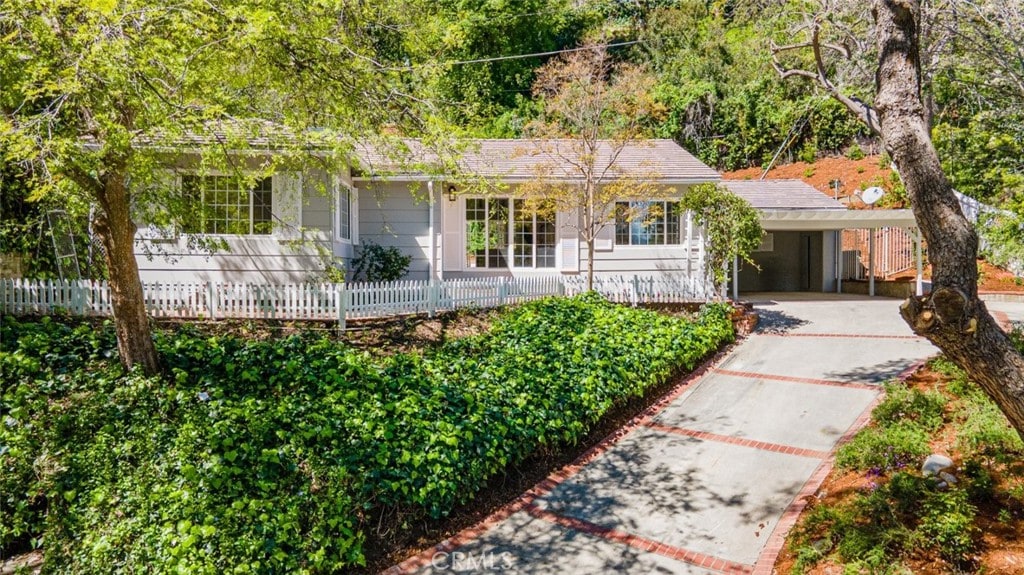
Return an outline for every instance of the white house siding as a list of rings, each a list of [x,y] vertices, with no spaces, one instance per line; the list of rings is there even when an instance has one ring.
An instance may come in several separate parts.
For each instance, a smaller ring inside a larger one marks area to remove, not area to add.
[[[696,225],[684,219],[681,230],[683,244],[664,246],[623,246],[614,244],[614,222],[605,226],[595,241],[595,274],[599,276],[619,276],[628,275],[661,276],[677,279],[702,273],[702,249],[699,245],[700,231]],[[553,268],[509,268],[503,269],[467,268],[462,264],[465,258],[463,245],[465,204],[466,197],[458,197],[455,202],[444,201],[443,211],[445,215],[443,227],[445,241],[443,269],[445,279],[505,276],[520,277],[556,274],[586,274],[588,260],[586,244],[578,238],[578,215],[560,212],[557,219],[557,265]],[[686,243],[686,232],[689,228],[691,235],[690,243]],[[495,197],[515,196],[511,194],[502,194]]]
[[[302,217],[299,223],[305,239],[316,243],[322,253],[329,253],[336,259],[334,264],[340,264],[345,269],[350,269],[353,253],[352,239],[341,239],[336,230],[338,213],[339,189],[345,189],[344,180],[321,171],[302,174],[303,186]],[[350,236],[355,228],[355,217],[357,208],[354,199],[350,204]]]
[[[595,240],[594,263],[594,274],[600,276],[637,275],[648,276],[662,276],[674,279],[703,275],[703,251],[701,230],[689,215],[683,215],[680,227],[680,245],[615,245],[615,225],[611,223],[603,228]],[[581,242],[580,267],[581,273],[586,271],[588,266],[588,255],[586,243]]]
[[[228,248],[207,256],[203,251],[189,251],[183,238],[174,243],[153,245],[159,252],[150,259],[137,247],[137,256],[142,280],[146,282],[191,282],[196,281],[266,283],[292,283],[313,280],[322,263],[314,250],[307,246],[296,245],[293,240],[271,236],[255,237],[223,236]]]
[[[397,247],[401,253],[413,257],[405,279],[424,280],[429,278],[429,250],[430,242],[429,227],[430,207],[427,198],[427,184],[422,182],[417,185],[404,182],[358,182],[359,232],[355,253],[358,257],[361,244],[370,241],[385,247]],[[436,225],[440,226],[441,219],[439,206],[435,206]],[[441,192],[435,189],[435,203]]]
[[[135,248],[142,280],[146,282],[189,282],[194,281],[276,283],[292,283],[316,280],[324,263],[314,243],[330,250],[333,232],[333,199],[325,196],[310,182],[327,177],[321,172],[301,175],[292,173],[273,175],[273,198],[274,232],[269,235],[230,235],[216,236],[227,244],[226,249],[209,254],[202,250],[189,249],[187,236],[160,240],[147,238],[144,227]]]
[[[688,250],[681,246],[617,246],[607,251],[595,251],[594,262],[595,275],[632,275],[636,274],[644,276],[657,275],[673,278],[687,277],[702,274],[702,265],[699,261],[699,253],[697,249]],[[585,243],[581,251],[580,272],[585,273],[587,269],[587,256]]]
[[[322,172],[303,174],[303,186],[304,190],[301,225],[303,229],[311,231],[318,231],[329,235],[334,229],[334,203],[335,199],[333,194],[334,184],[331,177]]]

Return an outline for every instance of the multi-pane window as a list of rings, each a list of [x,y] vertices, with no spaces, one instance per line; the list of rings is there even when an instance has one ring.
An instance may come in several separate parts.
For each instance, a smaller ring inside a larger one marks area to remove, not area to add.
[[[466,247],[468,267],[495,268],[508,268],[510,260],[513,268],[555,268],[556,229],[553,210],[542,210],[530,209],[524,200],[510,200],[506,198],[466,198]]]
[[[339,210],[338,208],[339,220],[338,233],[340,238],[346,240],[351,240],[351,190],[342,185],[339,189]]]
[[[193,203],[193,209],[185,227],[186,233],[229,234],[248,234],[265,235],[273,232],[272,205],[272,179],[268,177],[257,181],[251,189],[241,179],[231,176],[182,176],[182,187],[186,200]]]
[[[631,201],[629,202],[616,202],[615,211],[615,244],[620,245],[680,245],[680,216],[678,202],[666,201]]]
[[[509,199],[468,198],[466,205],[466,239],[467,263],[469,267],[502,268],[507,267],[509,214]]]
[[[554,210],[547,206],[542,209],[529,209],[525,200],[517,199],[513,203],[513,266],[523,268],[555,268],[556,227]]]

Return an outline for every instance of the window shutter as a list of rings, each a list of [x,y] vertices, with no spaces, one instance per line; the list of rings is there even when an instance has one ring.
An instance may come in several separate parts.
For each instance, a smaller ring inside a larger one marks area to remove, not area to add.
[[[446,196],[442,193],[442,219],[441,228],[443,232],[441,251],[442,255],[441,270],[446,271],[462,271],[465,257],[463,246],[463,223],[465,199],[458,196],[455,201],[449,201]]]
[[[360,212],[359,210],[361,190],[353,183],[350,188],[350,227],[351,241],[353,245],[359,245],[359,232]]]
[[[579,258],[579,250],[578,211],[574,210],[570,212],[558,214],[558,226],[560,270],[564,272],[578,273],[580,265]]]

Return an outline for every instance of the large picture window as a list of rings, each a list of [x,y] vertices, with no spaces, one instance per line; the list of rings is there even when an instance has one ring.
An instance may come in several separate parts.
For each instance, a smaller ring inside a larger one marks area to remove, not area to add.
[[[616,202],[615,241],[616,245],[677,245],[681,244],[680,224],[681,218],[677,201],[629,201],[631,202]]]
[[[182,176],[182,188],[186,200],[193,203],[192,216],[184,227],[187,233],[262,235],[271,234],[273,230],[272,213],[272,178],[266,178],[256,181],[254,186],[249,190],[244,181],[234,176]]]
[[[466,198],[466,228],[465,233],[467,260],[467,267],[478,268],[515,268],[555,268],[556,229],[554,211],[530,209],[525,200],[504,198]]]

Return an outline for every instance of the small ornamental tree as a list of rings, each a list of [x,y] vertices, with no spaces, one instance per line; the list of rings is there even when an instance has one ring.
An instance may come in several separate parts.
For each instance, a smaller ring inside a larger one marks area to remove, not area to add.
[[[680,205],[681,209],[691,211],[696,223],[704,228],[707,245],[705,265],[707,274],[712,280],[716,293],[720,292],[726,281],[728,264],[735,258],[739,258],[753,265],[751,254],[760,244],[764,232],[761,226],[757,210],[746,200],[732,193],[724,187],[713,183],[708,183],[693,187],[683,196]]]
[[[614,210],[617,199],[644,200],[670,195],[672,191],[657,183],[658,175],[653,169],[631,166],[629,170],[620,165],[619,158],[627,147],[641,146],[650,120],[660,115],[663,110],[651,97],[652,77],[640,68],[614,63],[604,47],[590,46],[550,61],[538,71],[533,93],[542,105],[540,116],[527,126],[526,132],[535,142],[524,153],[549,158],[536,164],[534,177],[518,190],[528,198],[528,204],[537,212],[566,212],[579,214],[579,219],[566,225],[576,230],[587,251],[587,288],[592,290],[595,241],[603,229],[614,224]],[[630,219],[636,214],[619,214]]]

